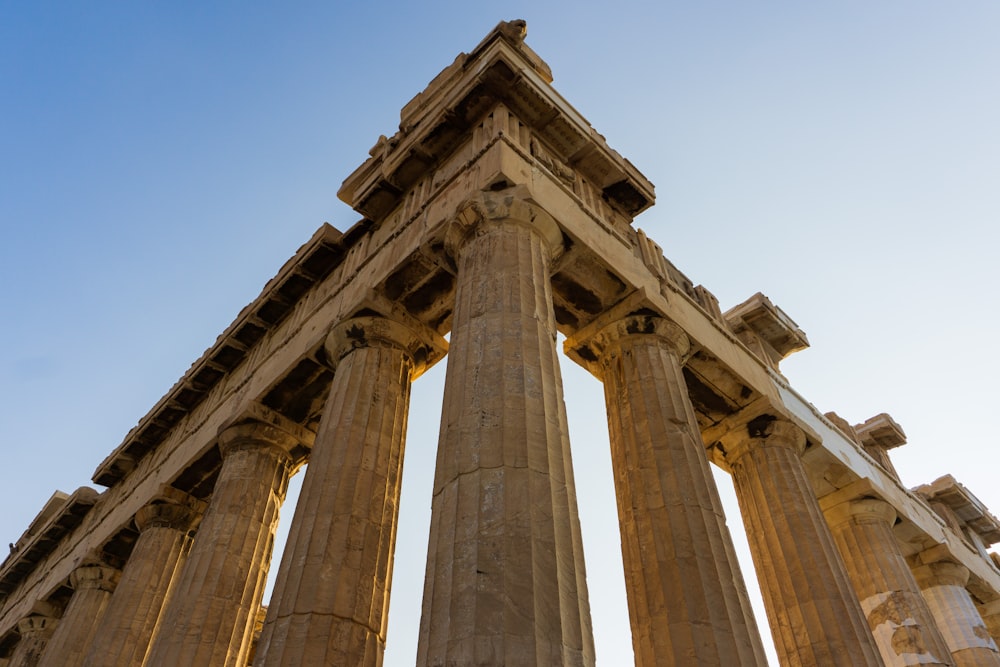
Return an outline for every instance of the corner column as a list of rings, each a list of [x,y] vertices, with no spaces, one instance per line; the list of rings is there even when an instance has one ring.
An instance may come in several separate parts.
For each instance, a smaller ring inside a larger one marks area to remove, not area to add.
[[[946,642],[957,667],[1000,667],[1000,653],[971,597],[965,587],[971,574],[965,566],[946,560],[938,560],[917,566],[913,571],[914,576]]]
[[[269,565],[279,510],[285,496],[289,477],[296,463],[291,452],[300,443],[296,438],[273,426],[258,422],[249,422],[229,427],[219,435],[219,445],[223,459],[220,474],[190,554],[183,566],[176,587],[165,610],[159,633],[150,651],[148,664],[154,667],[171,667],[182,665],[243,666],[246,662],[254,620],[259,608]]]
[[[894,508],[883,500],[871,498],[846,501],[826,509],[825,514],[863,611],[885,664],[889,667],[919,665],[952,665],[951,654],[908,566],[892,531],[896,516]]]
[[[104,564],[94,563],[80,566],[70,575],[70,583],[74,591],[61,620],[50,638],[39,662],[39,667],[75,667],[82,664],[85,653],[94,637],[101,631],[103,616],[121,572]]]
[[[752,421],[746,428],[732,432],[723,438],[726,459],[730,466],[777,651],[782,665],[859,667],[883,664],[839,554],[808,479],[801,457],[806,444],[805,433],[791,422],[765,417]]]
[[[171,488],[165,488],[158,499],[140,509],[134,519],[139,535],[103,617],[101,630],[94,638],[86,657],[86,667],[141,667],[160,627],[161,611],[169,599],[178,573],[191,545],[189,533],[200,519],[205,503]]]
[[[381,665],[384,651],[411,379],[424,370],[428,359],[442,356],[447,343],[434,332],[412,328],[382,317],[359,317],[342,322],[333,329],[326,341],[327,359],[336,369],[286,545],[265,626],[258,647],[257,665]]]
[[[522,187],[482,194],[463,208],[450,229],[447,245],[459,266],[438,450],[417,665],[594,665],[593,638],[560,372],[557,359],[555,319],[550,284],[551,263],[562,248],[562,234],[550,215],[527,200],[527,191]]]
[[[683,329],[665,319],[651,316],[629,316],[596,333],[590,347],[598,349],[607,409],[634,652],[637,665],[699,664],[710,665],[765,665],[766,661],[715,483],[683,376],[682,364],[691,346]]]
[[[37,667],[46,647],[60,620],[52,616],[37,614],[32,614],[19,621],[17,625],[20,638],[10,657],[9,667]]]

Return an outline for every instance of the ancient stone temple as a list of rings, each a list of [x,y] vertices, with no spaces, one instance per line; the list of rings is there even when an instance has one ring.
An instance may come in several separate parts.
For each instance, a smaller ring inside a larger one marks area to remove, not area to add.
[[[568,356],[604,384],[634,658],[639,665],[763,665],[766,661],[710,465],[731,473],[779,659],[783,665],[1000,665],[1000,570],[986,549],[1000,538],[1000,524],[971,492],[948,475],[911,491],[900,483],[888,451],[906,442],[901,427],[883,413],[855,426],[817,410],[787,384],[779,363],[809,343],[792,319],[760,293],[724,313],[711,293],[677,270],[632,220],[655,202],[653,186],[553,89],[549,66],[524,43],[525,24],[501,23],[468,54],[462,54],[402,109],[399,132],[380,139],[338,193],[362,218],[343,234],[325,224],[304,244],[210,348],[97,467],[91,487],[52,496],[0,567],[0,666],[380,665],[385,647],[409,398],[422,373],[437,362],[447,363],[418,648],[418,665],[594,665],[594,642],[560,366]],[[308,463],[284,552],[273,553],[275,529],[291,475]],[[269,569],[278,573],[266,611],[261,600]],[[561,361],[556,333],[566,336]]]

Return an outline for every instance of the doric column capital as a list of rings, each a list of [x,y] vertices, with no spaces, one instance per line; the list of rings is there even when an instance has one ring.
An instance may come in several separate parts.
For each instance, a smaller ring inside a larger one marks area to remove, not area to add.
[[[913,574],[921,589],[925,589],[940,586],[953,586],[964,588],[969,581],[970,573],[969,569],[963,565],[949,560],[942,560],[914,567]]]
[[[354,350],[371,347],[387,347],[402,350],[415,366],[412,372],[414,377],[422,373],[427,364],[440,358],[447,346],[442,338],[429,330],[421,331],[390,318],[378,316],[363,316],[347,319],[335,325],[326,338],[325,348],[328,364],[335,369],[338,363]]]
[[[721,438],[725,451],[726,458],[731,466],[749,451],[760,448],[784,448],[793,450],[798,455],[802,455],[806,445],[806,434],[802,429],[790,421],[768,415],[764,415],[751,421],[745,426],[732,431]]]
[[[459,207],[458,212],[449,225],[446,233],[445,244],[446,249],[452,256],[457,258],[461,250],[470,239],[489,232],[500,224],[519,224],[532,228],[544,241],[553,261],[563,251],[562,234],[557,224],[551,216],[540,207],[530,201],[530,193],[525,186],[520,185],[498,191],[482,191]]]
[[[592,350],[600,357],[611,351],[616,349],[639,336],[652,336],[665,342],[670,350],[674,354],[683,362],[691,351],[690,339],[680,326],[655,314],[636,314],[624,317],[606,326],[596,333],[589,342]]]
[[[54,631],[59,619],[52,616],[32,614],[22,619],[17,623],[18,631],[22,637],[30,636],[43,637],[48,638]]]
[[[257,421],[249,421],[225,427],[218,435],[218,444],[224,459],[234,452],[264,446],[272,448],[279,456],[288,459],[291,463],[296,457],[292,454],[293,450],[301,444],[299,439],[275,426]]]
[[[101,563],[88,563],[79,567],[70,574],[70,583],[74,590],[94,589],[109,592],[113,592],[121,576],[121,571]]]
[[[152,527],[163,527],[183,531],[193,530],[203,515],[208,503],[165,483],[147,505],[139,509],[134,518],[136,526],[140,532]]]
[[[891,527],[894,523],[898,512],[888,503],[878,498],[863,498],[846,501],[827,509],[823,512],[828,523],[833,528],[847,522],[862,523],[874,522],[887,524]]]

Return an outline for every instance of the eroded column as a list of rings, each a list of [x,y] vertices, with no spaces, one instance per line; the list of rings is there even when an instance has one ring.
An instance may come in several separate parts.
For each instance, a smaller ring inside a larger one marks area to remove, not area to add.
[[[550,263],[563,244],[558,226],[544,211],[523,199],[524,191],[517,189],[483,194],[459,213],[447,243],[459,267],[439,443],[417,664],[422,665],[589,665],[594,663],[592,632],[561,382],[555,343],[556,333],[550,283]]]
[[[821,512],[800,457],[806,444],[804,433],[790,421],[757,419],[744,429],[732,432],[723,439],[761,588],[776,649],[783,666],[841,665],[848,667],[883,664],[828,527]]]
[[[148,664],[158,667],[174,667],[180,665],[242,666],[246,661],[254,619],[260,604],[269,564],[278,517],[294,462],[290,452],[299,441],[274,426],[253,422],[231,426],[219,435],[219,444],[223,461],[217,482],[189,556],[182,567],[177,584],[166,607],[159,633],[151,648]]]
[[[944,560],[918,565],[913,571],[914,576],[945,640],[957,667],[1000,667],[1000,653],[965,586],[969,578],[969,570],[960,564]]]
[[[104,613],[120,575],[120,571],[99,563],[84,565],[74,570],[70,577],[70,583],[74,591],[61,620],[53,633],[39,662],[39,667],[74,667],[83,664],[83,659],[96,633],[100,632]]]
[[[95,636],[85,661],[86,667],[139,667],[143,665],[151,644],[160,626],[161,611],[169,598],[179,570],[190,549],[191,541],[189,534],[204,510],[204,503],[167,487],[156,501],[140,509],[134,516],[139,535],[103,617],[101,631]]]
[[[830,528],[883,660],[888,667],[919,665],[953,665],[950,652],[891,531],[897,515],[894,508],[884,501],[870,498],[846,501],[824,511]]]
[[[1000,598],[980,606],[979,610],[980,614],[984,621],[991,636],[995,642],[1000,642]]]
[[[599,350],[608,417],[634,653],[636,665],[762,665],[766,662],[742,577],[683,376],[682,361],[691,347],[686,334],[677,325],[658,317],[632,315],[605,328],[595,336],[592,347]]]
[[[327,339],[327,357],[336,370],[312,452],[258,649],[257,665],[381,665],[384,651],[406,425],[411,379],[422,370],[431,349],[444,350],[444,341],[433,332],[416,330],[382,317],[360,317],[338,324]]]
[[[9,667],[36,667],[41,659],[45,649],[60,620],[50,615],[32,614],[18,622],[18,630],[20,638],[10,657]]]

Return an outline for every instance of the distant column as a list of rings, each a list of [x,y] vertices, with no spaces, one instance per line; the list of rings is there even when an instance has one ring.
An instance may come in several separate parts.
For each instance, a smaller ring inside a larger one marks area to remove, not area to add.
[[[148,663],[154,667],[174,667],[182,665],[241,666],[246,662],[255,617],[260,604],[270,560],[278,517],[294,462],[290,451],[300,442],[276,427],[255,421],[230,427],[219,435],[219,444],[224,462],[190,554],[182,568],[177,585],[165,610],[159,633],[151,648]]]
[[[854,588],[885,664],[889,667],[919,665],[952,665],[951,654],[891,531],[897,515],[892,506],[881,500],[869,498],[848,501],[827,509],[825,514]]]
[[[945,560],[938,561],[920,565],[913,569],[913,573],[953,657],[956,667],[1000,667],[1000,653],[974,603],[965,587],[971,574],[963,565]]]
[[[547,213],[525,200],[526,190],[519,188],[483,194],[460,211],[446,243],[457,263],[457,285],[437,460],[417,665],[593,665],[593,641],[560,372],[557,359],[555,321],[550,282],[551,262],[562,247],[561,230]]]
[[[284,552],[265,627],[258,645],[257,665],[330,665],[380,666],[385,646],[390,582],[395,541],[408,405],[411,379],[422,371],[430,348],[445,349],[444,339],[431,331],[417,331],[394,321],[380,317],[357,317],[334,327],[326,342],[327,357],[336,369]]]
[[[691,347],[686,335],[678,325],[658,317],[632,315],[605,328],[594,337],[594,347],[599,349],[609,426],[634,653],[636,665],[765,665],[765,658],[716,487],[683,376],[682,361]]]
[[[806,442],[804,433],[790,421],[759,419],[723,438],[727,460],[730,465],[777,652],[783,665],[858,667],[883,664],[841,559],[810,484],[801,458]]]
[[[39,662],[39,667],[75,667],[82,664],[85,653],[96,634],[101,631],[103,615],[120,576],[119,571],[102,564],[86,564],[74,570],[69,579],[74,592],[59,623],[50,638]]]
[[[17,623],[20,638],[10,657],[9,667],[37,667],[48,642],[52,636],[58,623],[59,619],[45,615],[31,614]]]
[[[204,503],[173,489],[166,489],[166,495],[140,509],[134,516],[139,535],[103,617],[101,631],[96,635],[85,660],[86,667],[141,667],[160,627],[161,611],[171,595],[177,574],[191,546],[190,531],[200,517]]]
[[[980,614],[984,621],[991,636],[995,642],[1000,642],[1000,599],[995,599],[979,608]]]

